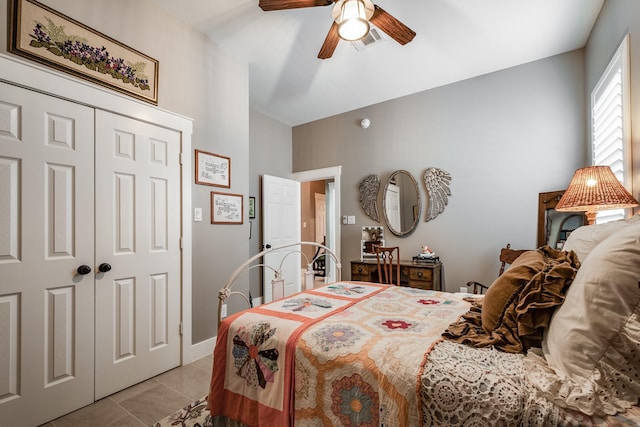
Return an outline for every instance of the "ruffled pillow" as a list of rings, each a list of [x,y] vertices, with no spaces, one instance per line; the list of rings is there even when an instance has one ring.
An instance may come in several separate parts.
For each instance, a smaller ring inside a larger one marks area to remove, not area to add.
[[[445,338],[467,345],[478,347],[493,347],[511,353],[521,353],[532,347],[540,347],[544,331],[547,326],[555,309],[563,303],[565,293],[576,274],[580,263],[574,253],[556,250],[547,246],[543,246],[535,251],[528,252],[520,256],[502,276],[502,280],[491,285],[489,291],[496,285],[502,288],[493,293],[487,292],[484,298],[472,302],[470,309],[459,321],[449,326],[443,334]],[[491,320],[485,320],[491,311]],[[494,326],[487,330],[490,326],[490,322],[495,322]],[[496,321],[492,318],[497,315]]]
[[[523,288],[533,277],[544,269],[545,265],[544,256],[543,252],[537,251],[528,251],[518,257],[505,272],[496,279],[487,290],[484,298],[481,315],[483,328],[487,333],[491,333],[499,322],[508,303],[512,300],[512,296]]]
[[[542,393],[561,406],[577,409],[587,414],[611,415],[624,410],[637,403],[640,396],[640,222],[636,221],[619,230],[594,248],[584,261],[567,293],[565,302],[555,313],[543,338],[542,349],[549,367],[555,371],[554,379],[531,376],[531,380]]]
[[[636,215],[628,219],[618,220],[602,224],[588,225],[580,227],[573,231],[569,236],[563,246],[563,251],[574,251],[580,261],[584,261],[589,253],[596,247],[596,245],[603,241],[614,233],[631,224],[640,223],[640,215]]]

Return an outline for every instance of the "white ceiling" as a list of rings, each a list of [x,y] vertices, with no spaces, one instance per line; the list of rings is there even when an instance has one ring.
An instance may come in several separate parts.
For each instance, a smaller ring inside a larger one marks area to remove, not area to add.
[[[358,52],[347,42],[341,40],[331,59],[322,60],[316,58],[331,24],[332,6],[263,12],[258,6],[258,0],[151,0],[166,10],[206,34],[228,53],[249,64],[250,107],[288,125],[294,126],[428,89],[584,47],[604,0],[373,0],[376,4],[418,33],[413,41],[403,47],[390,39]]]

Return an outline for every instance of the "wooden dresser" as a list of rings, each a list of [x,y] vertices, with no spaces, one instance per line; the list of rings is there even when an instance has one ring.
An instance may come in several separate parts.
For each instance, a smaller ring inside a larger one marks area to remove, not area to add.
[[[401,285],[406,286],[429,290],[442,290],[442,283],[441,279],[442,271],[442,263],[417,263],[410,261],[400,261],[400,277]],[[356,261],[351,261],[351,281],[379,282],[377,260],[358,260]]]

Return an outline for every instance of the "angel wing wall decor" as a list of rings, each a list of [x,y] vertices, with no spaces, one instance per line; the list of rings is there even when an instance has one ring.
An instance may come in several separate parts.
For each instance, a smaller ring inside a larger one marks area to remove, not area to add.
[[[448,202],[448,198],[451,194],[450,186],[449,185],[452,179],[449,173],[442,169],[432,167],[426,170],[424,176],[424,183],[426,188],[428,204],[425,221],[427,222],[436,218],[439,214],[443,212]]]
[[[364,178],[359,184],[360,200],[360,204],[367,216],[379,223],[379,216],[377,206],[377,200],[380,183],[380,176],[372,174]]]

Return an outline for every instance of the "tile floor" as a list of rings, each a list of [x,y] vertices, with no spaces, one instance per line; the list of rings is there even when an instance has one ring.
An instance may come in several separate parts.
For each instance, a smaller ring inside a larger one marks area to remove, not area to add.
[[[93,404],[51,421],[40,427],[138,427],[149,426],[203,396],[208,392],[211,375],[212,359],[210,355],[190,364],[176,368],[100,400]]]

